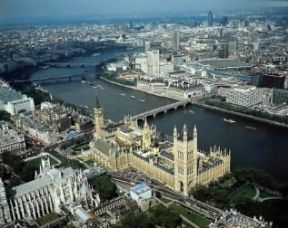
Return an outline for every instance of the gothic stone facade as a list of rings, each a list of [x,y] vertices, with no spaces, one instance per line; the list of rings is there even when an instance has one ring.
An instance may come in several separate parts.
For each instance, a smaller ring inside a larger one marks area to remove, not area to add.
[[[5,215],[6,220],[18,221],[28,217],[36,219],[52,212],[59,213],[61,212],[61,207],[66,206],[68,207],[76,203],[83,204],[87,207],[97,207],[100,202],[98,193],[95,198],[92,194],[92,190],[87,182],[87,178],[83,176],[81,170],[77,171],[70,168],[58,169],[51,167],[49,157],[41,159],[40,172],[35,174],[35,180],[26,183],[12,188],[9,193],[8,198],[8,204],[6,204],[6,212],[8,207],[10,210],[10,215]]]
[[[190,135],[185,125],[180,135],[175,127],[172,140],[160,140],[154,127],[149,127],[146,121],[143,128],[139,128],[136,122],[129,117],[124,117],[124,123],[114,131],[106,130],[101,106],[98,101],[94,110],[95,114],[95,138],[91,145],[94,151],[90,156],[111,170],[116,171],[129,167],[133,167],[145,173],[150,177],[158,180],[176,191],[182,192],[187,195],[191,189],[197,184],[206,184],[230,172],[230,152],[215,147],[211,148],[209,154],[199,151],[197,143],[198,139],[196,126],[194,128],[193,133]]]

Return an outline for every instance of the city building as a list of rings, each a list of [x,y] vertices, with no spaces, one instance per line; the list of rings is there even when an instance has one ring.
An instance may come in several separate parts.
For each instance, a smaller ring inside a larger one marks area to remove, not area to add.
[[[105,125],[102,107],[96,102],[95,112],[95,130],[94,141],[90,142],[90,147],[95,151],[91,157],[109,169],[116,171],[130,167],[140,170],[152,178],[156,179],[172,189],[187,195],[192,188],[197,184],[206,184],[230,172],[230,152],[216,147],[210,148],[210,153],[205,153],[199,150],[198,145],[197,130],[194,126],[193,135],[189,134],[187,127],[184,126],[183,131],[178,133],[175,127],[172,140],[166,139],[160,139],[155,127],[150,127],[145,120],[144,128],[138,127],[137,122],[130,117],[126,117],[121,125],[114,130],[110,127]]]
[[[213,27],[213,15],[212,11],[209,11],[208,14],[208,25],[209,27]]]
[[[148,200],[152,198],[152,192],[151,188],[144,183],[143,183],[141,184],[140,184],[130,188],[130,194],[131,198],[137,202],[139,204],[143,201]]]
[[[267,105],[271,103],[272,101],[272,92],[270,89],[262,88],[257,88],[254,86],[242,85],[244,86],[237,86],[232,88],[228,88],[220,87],[218,91],[218,94],[226,98],[226,102],[235,105],[246,107],[248,108],[263,105]]]
[[[149,41],[145,41],[144,44],[145,53],[147,54],[150,49],[151,49],[151,45]]]
[[[24,112],[26,113],[21,113],[13,118],[13,120],[16,126],[23,130],[27,132],[27,133],[31,138],[36,139],[42,142],[47,145],[59,142],[61,138],[61,136],[56,130],[52,128],[52,125],[50,125],[41,120],[37,120],[35,119],[35,115],[31,112]]]
[[[0,110],[6,111],[7,112],[11,114],[12,116],[19,113],[19,112],[26,111],[33,111],[35,110],[34,101],[33,99],[16,91],[13,89],[6,83],[0,80]]]
[[[36,110],[33,112],[24,112],[14,116],[12,119],[16,126],[27,132],[28,135],[33,138],[43,142],[43,143],[48,144],[56,143],[63,138],[67,137],[67,131],[81,132],[93,128],[93,124],[90,118],[82,115],[72,108],[68,107],[58,104],[51,104],[46,102],[41,104],[41,110]]]
[[[147,52],[147,60],[148,74],[152,75],[157,76],[160,74],[160,59],[159,50],[150,50],[148,51]]]
[[[7,197],[4,185],[2,180],[0,177],[0,225],[1,227],[5,225],[7,225],[12,222],[12,221],[11,217],[8,203],[7,198]]]
[[[8,152],[13,152],[17,153],[25,151],[26,147],[26,145],[25,138],[23,134],[19,133],[13,129],[12,129],[10,124],[9,123],[0,121],[0,154],[7,151]]]
[[[175,31],[173,35],[173,43],[172,41],[173,45],[173,48],[175,52],[178,52],[179,50],[180,40],[180,36],[179,31]]]
[[[240,70],[247,70],[251,69],[252,65],[243,61],[239,59],[234,59],[230,58],[232,59],[214,59],[200,60],[198,63],[199,66],[208,70],[220,71],[235,70],[239,71]]]
[[[20,185],[12,188],[7,194],[12,221],[22,220],[26,218],[32,218],[35,220],[48,214],[53,212],[59,214],[64,207],[74,215],[79,216],[85,220],[87,219],[87,211],[81,206],[85,206],[85,208],[96,207],[100,204],[100,199],[98,194],[94,195],[89,185],[86,176],[85,178],[81,171],[74,170],[70,167],[61,169],[57,169],[51,166],[50,163],[49,157],[42,157],[39,172],[35,171],[35,180]]]
[[[230,228],[236,227],[247,228],[257,228],[255,227],[271,228],[273,223],[269,223],[265,221],[260,217],[259,219],[253,218],[251,218],[240,213],[234,210],[229,210],[231,211],[225,211],[223,215],[218,219],[213,222],[214,223],[209,224],[209,228],[221,228],[225,227]]]

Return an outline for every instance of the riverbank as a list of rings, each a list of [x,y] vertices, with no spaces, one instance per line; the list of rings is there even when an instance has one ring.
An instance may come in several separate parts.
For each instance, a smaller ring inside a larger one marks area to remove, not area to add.
[[[247,119],[263,123],[278,127],[287,128],[288,128],[288,125],[283,123],[281,123],[266,119],[245,114],[242,113],[229,110],[220,108],[218,107],[208,105],[197,102],[193,102],[192,104],[203,108],[206,109],[212,110],[224,113],[231,115],[236,116]]]
[[[242,113],[229,110],[220,108],[218,107],[208,105],[197,102],[192,102],[193,105],[196,105],[205,109],[213,110],[216,111],[243,118],[259,122],[267,124],[274,126],[285,128],[288,128],[288,125],[283,123],[281,123],[274,121],[250,115],[244,114]],[[100,77],[100,79],[104,81],[115,85],[142,92],[155,96],[160,97],[167,98],[176,101],[181,101],[178,99],[174,99],[170,97],[162,96],[162,95],[140,89],[135,86],[130,86],[115,82],[104,77]]]
[[[135,86],[131,86],[122,84],[108,79],[102,76],[100,77],[98,77],[102,80],[109,83],[119,86],[134,90],[141,92],[143,92],[157,97],[166,98],[170,99],[174,101],[181,101],[179,100],[174,98],[168,97],[155,93],[143,90],[140,89]]]

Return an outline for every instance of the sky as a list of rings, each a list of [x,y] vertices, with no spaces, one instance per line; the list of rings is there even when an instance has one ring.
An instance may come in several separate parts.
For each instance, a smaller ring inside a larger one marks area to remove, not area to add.
[[[31,21],[39,19],[46,20],[63,20],[88,19],[95,19],[103,17],[133,16],[154,15],[162,14],[167,16],[171,13],[205,12],[210,10],[214,11],[247,10],[259,9],[261,7],[282,6],[288,6],[288,0],[0,0],[0,20],[5,23],[7,21]]]

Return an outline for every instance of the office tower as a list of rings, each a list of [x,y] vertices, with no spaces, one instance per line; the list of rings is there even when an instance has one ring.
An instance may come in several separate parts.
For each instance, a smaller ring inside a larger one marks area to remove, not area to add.
[[[227,26],[229,22],[229,20],[227,16],[224,16],[222,19],[221,25],[222,24],[223,26]]]
[[[159,50],[149,50],[147,53],[147,60],[148,70],[148,74],[154,75],[158,76],[159,75],[160,67],[160,61]]]
[[[221,45],[219,52],[219,58],[228,58],[229,56],[229,44],[227,43],[225,43]]]
[[[144,46],[145,52],[147,55],[147,52],[151,49],[151,45],[149,41],[145,41]]]
[[[213,14],[210,10],[208,13],[208,26],[211,27],[213,26]]]
[[[173,48],[175,52],[176,50],[176,53],[179,49],[180,38],[179,33],[177,30],[175,33],[174,31],[173,38]]]
[[[0,177],[0,225],[1,227],[8,223],[12,221],[11,218],[9,207],[7,199],[6,193],[2,179]]]

